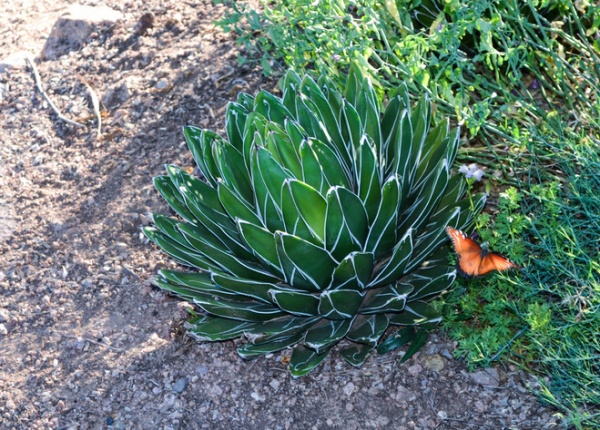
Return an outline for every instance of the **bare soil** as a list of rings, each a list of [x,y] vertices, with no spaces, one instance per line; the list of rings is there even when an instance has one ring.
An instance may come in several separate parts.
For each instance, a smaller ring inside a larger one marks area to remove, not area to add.
[[[183,333],[184,305],[151,286],[151,277],[160,269],[174,264],[140,235],[140,227],[149,222],[147,213],[169,211],[153,188],[152,177],[163,173],[164,163],[192,167],[194,162],[183,140],[182,125],[198,125],[223,133],[225,107],[240,91],[276,90],[276,82],[263,78],[257,69],[238,66],[235,42],[213,25],[225,10],[207,0],[188,1],[146,0],[82,1],[89,6],[105,5],[122,12],[124,19],[112,27],[95,30],[82,48],[52,61],[41,61],[38,56],[55,21],[72,2],[65,0],[4,0],[0,18],[0,62],[10,57],[12,66],[0,69],[0,429],[8,429],[412,429],[539,429],[557,427],[561,422],[530,393],[536,386],[535,378],[512,367],[468,373],[463,363],[452,358],[453,344],[441,335],[435,335],[423,350],[405,364],[397,364],[403,352],[371,357],[361,369],[352,368],[334,354],[317,371],[295,381],[287,372],[284,353],[245,362],[234,351],[239,341],[197,344]],[[64,116],[87,125],[79,129],[60,120],[36,87],[32,71],[17,53],[28,50],[33,56],[46,92]],[[90,97],[90,88],[104,102],[100,139]],[[152,27],[139,29],[149,17],[154,18]]]

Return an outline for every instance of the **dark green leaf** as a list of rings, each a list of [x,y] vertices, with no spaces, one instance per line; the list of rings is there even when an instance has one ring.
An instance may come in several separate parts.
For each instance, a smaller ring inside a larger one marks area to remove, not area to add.
[[[254,111],[266,117],[270,121],[281,124],[288,118],[292,117],[291,112],[286,108],[281,99],[265,91],[261,91],[255,96]]]
[[[388,319],[385,314],[375,314],[373,315],[358,315],[353,324],[350,331],[348,332],[347,337],[349,340],[369,345],[373,347],[376,346],[389,324]]]
[[[277,284],[257,281],[250,279],[226,275],[214,274],[212,277],[212,281],[217,285],[225,290],[230,291],[243,296],[247,296],[268,303],[272,302],[271,297],[269,294],[269,290],[278,288]]]
[[[271,301],[288,313],[301,316],[314,316],[319,315],[319,298],[311,294],[293,291],[285,291],[278,289],[271,289],[269,293]]]
[[[249,112],[249,110],[240,103],[228,103],[226,115],[226,129],[229,142],[241,152],[243,151],[243,138],[246,122]]]
[[[397,239],[397,228],[398,216],[402,197],[400,194],[402,187],[400,180],[397,176],[391,176],[385,183],[382,190],[379,209],[375,218],[371,226],[365,247],[366,251],[373,252],[376,259],[388,254],[390,249],[395,246]]]
[[[347,289],[361,291],[365,289],[373,271],[374,258],[372,253],[353,252],[344,258],[334,272],[331,287],[333,289]]]
[[[245,302],[230,300],[202,298],[195,300],[195,303],[207,312],[213,315],[236,320],[255,322],[263,322],[275,319],[287,315],[274,305],[258,302]]]
[[[352,319],[338,320],[327,320],[323,319],[308,330],[304,341],[304,345],[314,350],[318,353],[322,353],[326,351],[335,344],[345,337],[349,330],[353,321]]]
[[[256,225],[261,225],[262,222],[255,212],[255,208],[249,204],[246,200],[242,199],[235,191],[223,183],[218,184],[218,196],[221,204],[231,218],[234,220],[238,218],[242,220],[247,221]]]
[[[189,334],[199,341],[222,341],[236,338],[242,335],[246,331],[258,325],[258,323],[228,319],[206,315],[195,321],[194,323],[187,326],[187,330]]]
[[[305,225],[309,228],[312,235],[320,244],[324,244],[325,233],[326,200],[320,195],[318,191],[305,183],[295,180],[291,180],[286,182],[285,186],[289,187],[294,203],[296,209],[300,215]]]
[[[289,336],[278,336],[276,335],[266,338],[262,341],[255,344],[248,343],[237,349],[238,354],[243,358],[246,359],[279,351],[295,344],[301,341],[303,337],[303,332]]]
[[[325,223],[325,246],[332,254],[338,260],[345,257],[352,252],[362,250],[364,244],[368,233],[368,221],[366,212],[360,199],[352,192],[344,188],[338,187],[331,188],[326,196],[327,204]]]
[[[364,294],[356,290],[338,289],[336,290],[326,290],[321,293],[318,308],[318,314],[328,319],[335,320],[339,320],[352,318],[357,312],[362,302]]]
[[[358,367],[362,366],[373,350],[373,346],[368,345],[364,344],[356,344],[340,349],[340,354],[347,362],[353,366]]]
[[[415,337],[411,344],[409,346],[404,355],[400,361],[401,364],[406,361],[412,357],[416,352],[418,352],[421,347],[425,345],[429,336],[429,330],[417,330]]]
[[[283,232],[277,232],[277,248],[281,263],[286,276],[286,282],[295,288],[301,288],[311,292],[321,291],[327,287],[331,282],[332,278],[332,274],[337,264],[331,257],[327,251],[308,242],[302,239]]]
[[[283,81],[282,89],[283,93],[282,101],[292,116],[293,118],[297,118],[298,114],[296,108],[296,101],[299,88],[302,80],[300,76],[294,71],[290,69],[285,75]]]
[[[277,249],[275,236],[270,231],[266,229],[242,220],[238,220],[238,227],[241,236],[245,242],[255,255],[266,267],[275,272],[278,276],[283,277],[283,271],[280,265]]]
[[[403,346],[404,345],[414,340],[416,336],[416,330],[412,327],[406,327],[399,330],[394,334],[390,336],[382,343],[377,347],[378,354],[385,354]]]
[[[362,314],[370,314],[394,312],[402,312],[405,308],[406,301],[407,301],[412,290],[411,285],[391,285],[377,289],[373,289],[369,290],[359,311]]]
[[[413,325],[435,324],[440,322],[442,318],[441,316],[432,306],[425,302],[421,301],[415,301],[406,304],[404,311],[400,313],[388,314],[387,315],[391,324],[400,325],[408,325],[415,326]]]
[[[373,222],[378,212],[381,199],[381,189],[382,185],[380,181],[379,174],[380,174],[377,157],[374,147],[368,138],[362,138],[359,146],[356,150],[355,174],[358,182],[358,195],[365,207],[370,224]]]
[[[215,141],[223,141],[222,137],[215,133],[207,130],[202,130],[196,127],[186,126],[183,131],[187,143],[196,163],[206,179],[213,187],[216,187],[220,174],[218,170],[217,165],[212,155],[212,147]]]
[[[174,184],[169,176],[159,176],[154,178],[153,182],[155,187],[173,210],[179,214],[183,219],[196,224],[198,221],[185,203],[185,199]]]
[[[290,372],[295,379],[308,373],[318,366],[327,356],[330,350],[328,349],[319,354],[313,350],[300,345],[296,345],[293,352],[290,362]]]
[[[446,264],[441,265],[423,266],[407,275],[398,282],[402,285],[409,285],[413,288],[410,297],[411,301],[423,299],[440,293],[445,290],[449,289],[456,279],[456,270],[450,267]]]
[[[276,282],[277,278],[267,271],[261,266],[252,261],[245,260],[229,250],[220,248],[211,243],[204,237],[197,235],[192,226],[188,224],[178,224],[179,230],[183,232],[187,239],[193,246],[193,248],[227,272],[233,275],[258,281]]]
[[[160,247],[163,251],[183,264],[203,270],[220,272],[221,268],[199,253],[195,252],[175,241],[171,239],[166,235],[157,229],[150,227],[144,227],[143,231],[146,236]]]
[[[413,252],[413,236],[414,230],[409,229],[406,233],[395,246],[390,257],[383,265],[373,281],[366,288],[377,288],[393,282],[400,278],[404,273]]]
[[[262,223],[271,231],[282,230],[285,228],[279,206],[281,201],[281,191],[276,189],[274,184],[270,184],[270,190],[263,180],[263,174],[272,179],[278,175],[274,172],[261,172],[258,161],[258,156],[257,152],[265,152],[265,159],[268,158],[268,152],[264,149],[259,150],[254,146],[249,150],[252,178],[252,182],[256,201],[255,206],[257,210],[257,214],[262,219]],[[271,163],[265,162],[272,166],[274,170],[281,169],[275,162]],[[276,202],[271,193],[271,189],[274,194],[279,196]],[[280,177],[287,174],[279,170]]]

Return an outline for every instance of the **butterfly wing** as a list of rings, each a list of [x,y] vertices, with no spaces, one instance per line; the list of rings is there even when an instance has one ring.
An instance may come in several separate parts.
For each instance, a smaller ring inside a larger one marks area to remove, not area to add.
[[[451,227],[447,227],[447,232],[454,246],[455,251],[458,257],[458,269],[460,274],[464,276],[481,276],[480,267],[482,263],[482,248],[473,240],[468,237],[462,232]]]
[[[503,271],[511,269],[517,269],[520,267],[508,259],[498,254],[494,253],[490,253],[484,256],[479,267],[479,275],[485,275],[485,274],[495,270],[498,271]]]

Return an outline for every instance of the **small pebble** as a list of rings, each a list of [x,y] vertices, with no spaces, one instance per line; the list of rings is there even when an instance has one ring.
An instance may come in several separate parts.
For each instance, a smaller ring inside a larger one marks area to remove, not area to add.
[[[484,386],[497,386],[499,381],[499,377],[498,372],[495,368],[491,368],[483,370],[477,371],[470,374],[469,375],[472,380],[478,384]]]
[[[155,88],[159,90],[163,90],[168,87],[169,84],[167,80],[163,79],[161,79],[156,83]]]
[[[407,371],[410,375],[415,376],[416,376],[422,372],[423,370],[422,366],[418,364],[416,364],[409,367],[408,367]]]
[[[274,390],[277,390],[279,388],[280,384],[280,383],[277,379],[273,379],[269,384]]]
[[[188,384],[188,379],[185,377],[181,377],[174,383],[172,388],[176,393],[180,393],[184,391]]]
[[[351,382],[347,384],[346,384],[343,389],[344,395],[345,393],[348,397],[349,396],[354,392],[355,387],[353,383]]]

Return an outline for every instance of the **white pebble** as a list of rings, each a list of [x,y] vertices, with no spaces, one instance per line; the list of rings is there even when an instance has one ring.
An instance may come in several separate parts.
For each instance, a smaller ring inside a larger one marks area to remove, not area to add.
[[[343,391],[347,396],[350,396],[354,391],[355,387],[353,383],[351,382],[344,386]]]

